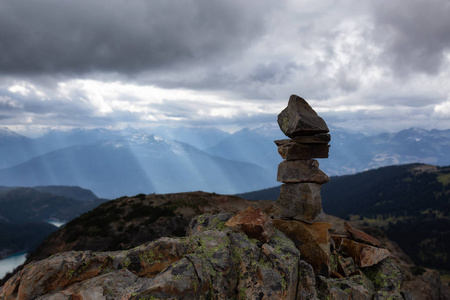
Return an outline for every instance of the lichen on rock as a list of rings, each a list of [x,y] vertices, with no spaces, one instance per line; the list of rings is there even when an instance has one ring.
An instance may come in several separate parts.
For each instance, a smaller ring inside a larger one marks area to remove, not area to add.
[[[232,214],[200,215],[192,221],[188,236],[184,238],[162,238],[129,250],[109,252],[74,251],[59,254],[47,259],[30,264],[8,281],[0,295],[0,299],[91,299],[95,296],[100,299],[349,299],[396,299],[406,294],[401,289],[404,276],[401,268],[390,259],[386,259],[373,266],[365,268],[352,267],[358,271],[341,278],[317,277],[312,266],[301,259],[302,255],[295,242],[277,228],[267,243],[250,237],[244,232],[223,226]]]

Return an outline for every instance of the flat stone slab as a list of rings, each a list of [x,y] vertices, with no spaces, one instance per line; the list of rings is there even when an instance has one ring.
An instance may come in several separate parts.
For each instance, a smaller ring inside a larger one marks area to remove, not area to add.
[[[291,219],[303,221],[310,223],[314,222],[318,216],[322,212],[321,197],[320,192],[321,188],[321,184],[311,183],[288,183],[281,186],[280,194],[275,204],[277,209],[273,214],[274,217],[282,219]]]
[[[324,134],[319,134],[308,136],[301,136],[290,139],[274,140],[276,141],[274,141],[277,146],[281,146],[289,143],[304,144],[327,144],[330,142],[331,138],[330,134],[322,133]]]
[[[283,133],[287,136],[291,138],[299,136],[306,136],[330,132],[324,120],[320,117],[317,114],[307,102],[302,98],[296,95],[291,95],[289,99],[288,105],[278,116],[278,123]]]
[[[317,158],[328,158],[329,154],[329,145],[323,144],[286,144],[288,145],[278,146],[278,152],[282,158],[288,160],[297,160]]]
[[[349,239],[336,236],[331,236],[334,242],[337,250],[341,251],[353,258],[356,264],[360,267],[367,267],[372,266],[378,263],[389,256],[390,253],[388,249],[371,246],[366,244],[363,244]]]
[[[323,184],[329,181],[329,177],[323,172],[319,168],[319,163],[315,160],[308,159],[310,160],[286,160],[281,162],[278,167],[277,181],[285,183],[314,183]]]
[[[347,232],[347,233],[352,239],[356,241],[378,247],[381,246],[381,242],[377,239],[362,231],[354,228],[347,222],[344,221],[344,227]]]

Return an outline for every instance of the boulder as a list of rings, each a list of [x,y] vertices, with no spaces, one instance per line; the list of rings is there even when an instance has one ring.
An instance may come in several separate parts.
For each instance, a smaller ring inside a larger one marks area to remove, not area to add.
[[[323,184],[329,181],[329,177],[323,172],[319,168],[319,164],[317,160],[307,159],[309,160],[286,160],[281,162],[278,167],[277,181],[285,183],[312,183]]]
[[[281,185],[280,194],[275,204],[278,209],[274,213],[273,217],[284,219],[291,219],[303,221],[311,223],[315,221],[318,216],[322,211],[321,197],[320,193],[321,185],[314,183],[289,183]]]
[[[255,209],[252,207],[248,207],[247,209],[238,213],[233,217],[226,222],[225,225],[233,229],[242,231],[248,236],[259,240],[263,242],[268,242],[272,236],[274,229],[272,220],[265,212],[260,209]]]
[[[278,123],[283,133],[290,138],[298,137],[296,136],[312,135],[330,132],[324,120],[320,117],[317,114],[304,99],[296,95],[291,95],[289,99],[288,105],[278,116]]]
[[[126,269],[117,271],[98,276],[72,285],[62,291],[40,297],[39,300],[67,300],[71,299],[84,300],[99,299],[112,300],[119,299],[125,293],[127,288],[133,284],[139,277]]]
[[[310,224],[303,222],[292,220],[274,220],[274,226],[279,230],[284,233],[294,242],[295,246],[299,249],[302,256],[302,259],[312,266],[316,273],[328,276],[330,268],[330,236],[328,231],[331,227],[331,223],[322,223],[318,222]]]
[[[336,249],[342,252],[353,258],[356,264],[360,267],[368,267],[374,265],[378,263],[389,256],[389,250],[364,244],[339,236],[332,236]]]
[[[399,291],[402,283],[404,279],[404,274],[399,266],[390,259],[386,259],[375,265],[365,268],[361,269],[364,273],[374,284],[375,289],[379,291]]]
[[[31,263],[6,282],[3,288],[3,293],[7,295],[12,295],[18,299],[33,299],[50,291],[61,290],[76,283],[86,281],[92,278],[120,270],[126,269],[140,277],[151,278],[158,274],[173,263],[181,259],[184,253],[191,251],[191,245],[179,239],[165,238],[160,239],[137,247],[126,251],[98,252],[87,251],[67,252],[55,255],[43,260]]]
[[[199,279],[196,275],[193,265],[186,257],[171,265],[166,269],[155,277],[148,280],[137,280],[132,286],[127,289],[127,293],[121,297],[124,299],[199,299],[203,292],[203,288]]]

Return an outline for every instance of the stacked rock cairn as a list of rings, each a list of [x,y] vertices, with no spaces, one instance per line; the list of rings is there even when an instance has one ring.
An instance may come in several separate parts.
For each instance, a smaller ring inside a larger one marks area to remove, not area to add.
[[[288,105],[278,116],[278,123],[283,133],[291,139],[276,140],[275,142],[278,147],[278,151],[284,160],[279,164],[278,168],[277,181],[282,182],[280,194],[275,204],[276,210],[276,217],[280,219],[290,219],[313,223],[322,212],[321,195],[320,196],[321,185],[329,181],[329,177],[319,169],[319,165],[318,161],[312,158],[328,158],[330,135],[328,134],[329,130],[325,122],[311,107],[304,99],[296,95],[292,95],[289,100]]]

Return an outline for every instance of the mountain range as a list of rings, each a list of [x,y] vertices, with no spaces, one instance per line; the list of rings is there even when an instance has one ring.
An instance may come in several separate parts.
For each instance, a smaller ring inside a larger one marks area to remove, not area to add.
[[[261,167],[251,163],[239,162],[216,156],[211,155],[188,144],[171,140],[165,140],[155,136],[141,133],[135,133],[130,136],[117,139],[69,147],[49,152],[12,167],[0,170],[0,183],[4,185],[21,186],[48,185],[75,185],[87,188],[104,198],[113,198],[125,195],[134,195],[142,192],[151,193],[163,193],[199,190],[222,193],[233,193],[261,188],[274,181],[273,172],[268,171]]]
[[[276,185],[276,167],[282,161],[273,140],[286,138],[275,124],[254,129],[243,129],[232,134],[213,128],[156,128],[146,133],[130,128],[120,131],[101,129],[76,129],[69,131],[51,131],[39,138],[24,137],[8,129],[0,129],[0,185],[11,186],[59,185],[77,185],[91,190],[104,199],[143,193],[169,193],[200,190],[225,194],[232,194],[261,189]],[[395,133],[386,133],[369,136],[331,127],[330,159],[320,161],[321,169],[329,175],[340,175],[351,174],[387,165],[420,162],[442,166],[450,164],[450,130],[428,130],[413,128]]]

